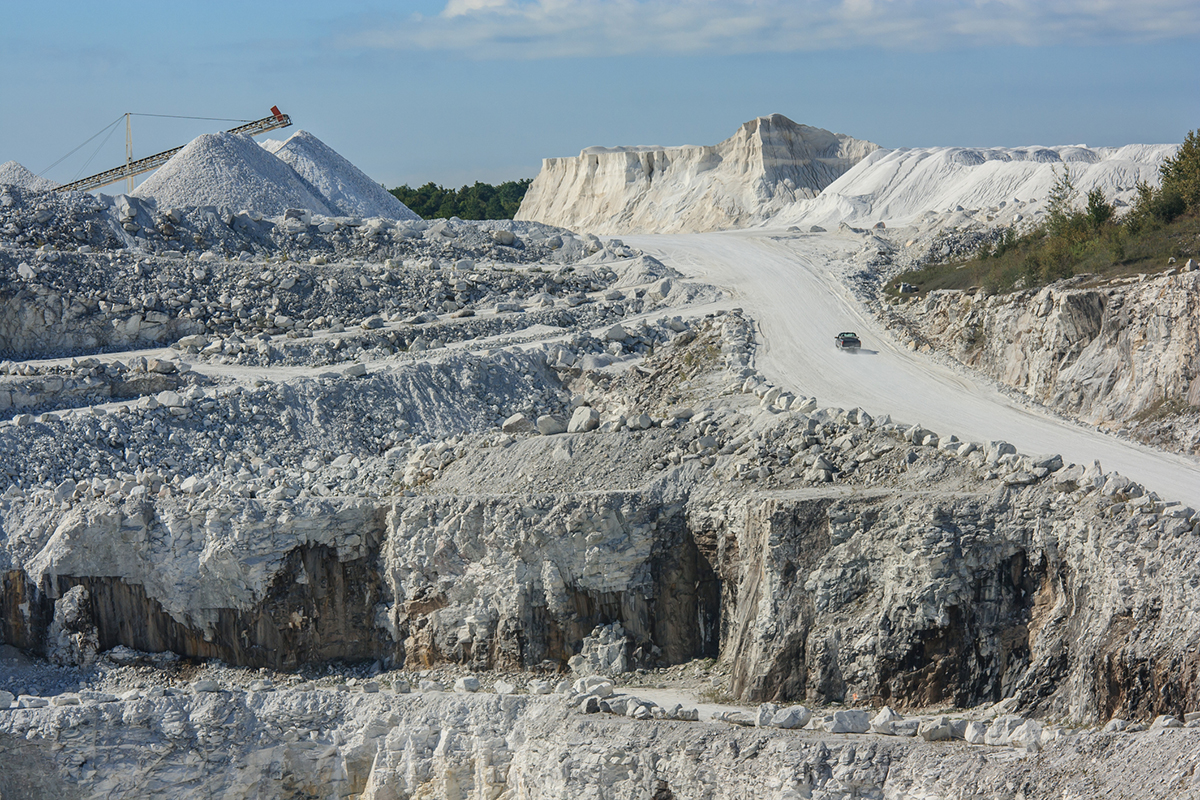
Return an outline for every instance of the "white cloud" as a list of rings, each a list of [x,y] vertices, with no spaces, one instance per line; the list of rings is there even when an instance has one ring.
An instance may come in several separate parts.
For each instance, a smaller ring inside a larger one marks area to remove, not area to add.
[[[1200,4],[1191,0],[853,0],[449,0],[440,16],[415,16],[391,27],[379,27],[340,38],[335,44],[349,49],[372,48],[458,52],[482,58],[543,58],[645,54],[719,54],[810,51],[864,47],[906,50],[964,46],[1085,44],[1156,41],[1200,35]]]
[[[485,10],[502,10],[510,7],[509,0],[449,0],[442,13],[442,17],[452,17],[463,16]]]

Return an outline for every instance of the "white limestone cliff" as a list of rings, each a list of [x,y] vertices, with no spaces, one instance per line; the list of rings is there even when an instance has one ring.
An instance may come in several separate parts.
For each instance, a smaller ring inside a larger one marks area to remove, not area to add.
[[[603,234],[638,232],[690,232],[744,227],[764,221],[798,200],[810,198],[879,147],[875,144],[794,122],[778,113],[746,122],[733,136],[714,146],[586,148],[578,157],[545,159],[515,219],[532,220]]]

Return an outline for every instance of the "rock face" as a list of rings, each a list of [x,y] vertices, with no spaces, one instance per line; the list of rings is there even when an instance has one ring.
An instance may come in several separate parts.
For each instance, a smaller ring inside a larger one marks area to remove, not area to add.
[[[1159,799],[1193,797],[1200,788],[1195,775],[1200,755],[1200,730],[1175,730],[1163,735],[1084,734],[1044,748],[1036,760],[982,756],[978,748],[928,745],[918,739],[811,734],[796,731],[709,725],[594,713],[582,717],[559,697],[481,693],[408,694],[308,688],[246,690],[216,687],[203,693],[134,691],[121,698],[86,692],[71,705],[0,710],[0,788],[6,797],[126,798],[152,792],[186,800],[214,797],[259,798],[361,797],[365,800],[423,797],[474,800],[512,796],[537,800],[567,797],[706,797],[723,800],[748,797],[903,798],[977,796],[981,786],[1002,787],[994,796],[1035,800],[1088,795],[1089,787],[1136,786],[1128,796]],[[1020,794],[1002,789],[1016,784]]]
[[[878,147],[874,144],[800,124],[777,114],[748,121],[730,138],[714,146],[588,148],[577,157],[544,159],[542,170],[529,188],[516,219],[533,220],[596,233],[707,231],[748,226],[766,219],[799,199],[810,198]]]
[[[1200,453],[1200,276],[1200,271],[1185,271],[1144,280],[1123,280],[1102,288],[1074,289],[1056,285],[1039,291],[992,297],[940,290],[900,311],[932,345],[942,347],[964,363],[1062,413],[1111,429],[1143,427],[1146,438],[1185,453]],[[1158,417],[1169,417],[1185,414],[1177,430],[1164,430],[1154,424]]]

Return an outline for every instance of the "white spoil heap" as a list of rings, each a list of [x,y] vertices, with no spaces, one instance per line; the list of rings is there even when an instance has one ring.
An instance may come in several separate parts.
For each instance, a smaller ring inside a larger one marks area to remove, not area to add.
[[[1130,145],[1118,148],[1090,148],[1078,146],[999,148],[972,148],[948,147],[878,150],[846,172],[812,200],[803,201],[779,214],[770,224],[835,226],[841,222],[856,225],[884,222],[889,226],[913,224],[928,212],[960,212],[966,209],[995,208],[998,222],[1016,222],[1043,208],[1056,179],[1067,169],[1081,196],[1098,187],[1110,201],[1130,202],[1135,196],[1138,181],[1157,184],[1159,165],[1176,151],[1179,145]]]
[[[587,148],[574,158],[545,159],[515,218],[608,234],[639,232],[692,232],[744,227],[762,222],[801,199],[811,198],[856,163],[879,148],[875,144],[794,122],[778,113],[746,122],[733,136],[714,146]]]
[[[155,199],[160,208],[211,205],[235,210],[247,209],[271,216],[281,214],[288,208],[305,209],[324,216],[338,216],[324,200],[312,192],[289,166],[259,146],[249,137],[223,132],[202,135],[193,140],[133,192],[135,196]]]
[[[39,177],[21,164],[11,160],[0,165],[0,184],[14,185],[26,189],[45,191],[55,188],[58,184],[50,180]]]
[[[261,146],[287,164],[317,192],[321,195],[329,206],[347,216],[378,217],[399,220],[415,220],[420,218],[394,196],[342,156],[309,132],[300,129],[285,141],[267,140]]]

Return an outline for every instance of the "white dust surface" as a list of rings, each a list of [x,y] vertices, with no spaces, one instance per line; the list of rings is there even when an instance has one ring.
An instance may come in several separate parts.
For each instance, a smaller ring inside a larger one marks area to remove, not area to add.
[[[287,164],[323,198],[328,206],[346,216],[379,217],[396,220],[416,220],[420,217],[341,155],[307,131],[299,130],[286,140],[265,140],[261,146]]]
[[[729,291],[732,305],[742,307],[759,322],[761,336],[755,366],[773,383],[816,398],[822,406],[861,407],[877,418],[888,413],[896,422],[918,423],[943,436],[954,434],[967,441],[1006,440],[1028,454],[1060,453],[1066,461],[1089,465],[1097,458],[1105,471],[1117,471],[1161,495],[1200,508],[1200,460],[1156,451],[1041,412],[1007,396],[985,379],[977,379],[902,347],[862,308],[836,276],[839,257],[858,246],[858,238],[833,234],[776,240],[762,230],[738,232],[625,237],[626,243],[644,251],[686,275],[709,282]],[[864,346],[857,354],[834,348],[834,335],[843,330],[858,331]]]
[[[193,140],[133,192],[135,196],[154,199],[161,208],[212,205],[234,210],[250,209],[268,216],[278,216],[289,208],[306,209],[323,216],[338,216],[336,212],[310,190],[291,167],[245,136],[223,132],[203,135]]]
[[[0,184],[14,185],[22,188],[40,191],[45,191],[55,188],[58,184],[50,180],[39,177],[18,162],[11,160],[0,165]]]
[[[854,226],[881,221],[890,226],[915,224],[925,212],[953,212],[956,208],[997,210],[1002,202],[1010,216],[1024,208],[1025,213],[1043,207],[1057,176],[1068,170],[1082,198],[1092,188],[1100,188],[1108,199],[1129,202],[1135,197],[1138,180],[1157,185],[1161,161],[1177,152],[1178,145],[1130,145],[1118,148],[1089,148],[1082,146],[1003,148],[968,148],[954,147],[878,150],[854,165],[813,199],[799,201],[770,220],[771,227],[795,224],[831,227],[843,222]]]

